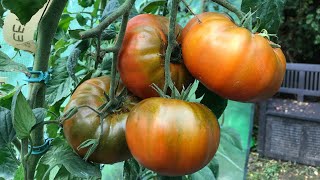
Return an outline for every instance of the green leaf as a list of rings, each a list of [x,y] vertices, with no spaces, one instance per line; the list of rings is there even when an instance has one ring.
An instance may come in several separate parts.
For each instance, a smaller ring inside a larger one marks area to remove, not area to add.
[[[12,141],[15,137],[16,133],[13,127],[11,114],[10,110],[2,107],[0,107],[0,149],[5,147],[6,146],[10,143],[12,142]]]
[[[124,162],[118,162],[120,163],[110,164],[105,164],[102,170],[102,180],[110,180],[112,179],[121,180],[123,179],[122,174],[123,174],[123,170]]]
[[[196,95],[198,98],[204,95],[203,99],[202,99],[201,103],[205,105],[210,109],[211,109],[217,118],[218,118],[221,116],[225,109],[227,105],[227,99],[225,99],[219,96],[213,92],[209,90],[201,83],[200,83],[198,88],[196,92]]]
[[[97,17],[100,5],[101,0],[95,0],[92,13],[91,14],[92,17]]]
[[[219,164],[218,160],[214,157],[207,166],[209,169],[210,167],[210,169],[214,175],[216,179],[218,178],[219,174]]]
[[[101,37],[102,40],[110,40],[115,38],[117,34],[117,32],[113,29],[107,29],[103,31]]]
[[[219,179],[231,179],[242,178],[244,175],[245,164],[246,158],[246,151],[242,150],[235,146],[234,142],[222,134],[229,132],[223,132],[226,130],[223,128],[221,128],[221,132],[222,136],[220,138],[220,142],[218,150],[215,156],[215,157],[219,162]]]
[[[0,71],[13,72],[20,72],[24,73],[28,76],[30,76],[30,73],[26,66],[22,64],[16,62],[10,59],[6,54],[1,51],[0,52]]]
[[[68,31],[71,38],[78,39],[80,40],[81,39],[80,34],[80,32],[85,31],[82,29],[73,29],[75,30],[70,30]]]
[[[25,179],[24,176],[24,172],[23,167],[21,164],[16,171],[14,175],[14,180],[24,180]]]
[[[32,110],[36,118],[36,124],[38,124],[44,121],[45,118],[47,114],[47,110],[44,108],[36,108]]]
[[[235,130],[235,129],[228,127],[223,127],[222,126],[221,131],[220,137],[226,140],[240,150],[243,150],[241,142],[240,136]]]
[[[84,17],[83,16],[83,15],[79,13],[76,15],[76,19],[80,26],[82,26],[86,25],[87,21],[88,20]]]
[[[48,1],[46,0],[13,0],[15,1],[9,0],[2,0],[2,5],[6,8],[8,9],[18,17],[21,24],[25,25],[37,11],[43,7],[43,5]]]
[[[101,21],[106,18],[106,17],[111,15],[120,5],[119,1],[117,0],[112,0],[108,1],[108,2],[102,14]]]
[[[49,166],[41,163],[38,163],[35,174],[35,180],[43,180],[43,175],[44,177],[45,172],[48,170]],[[49,179],[47,176],[44,180],[49,180]]]
[[[13,96],[14,95],[16,90],[15,87],[9,84],[5,84],[0,86],[0,106],[4,107],[8,109],[11,109],[12,100]]]
[[[137,179],[135,178],[139,175],[140,169],[141,168],[139,164],[135,159],[131,158],[132,159],[129,159],[124,162],[124,166],[123,175],[124,180],[126,180]]]
[[[88,7],[92,6],[94,4],[94,0],[78,0],[79,5],[85,8]]]
[[[53,105],[61,100],[65,99],[66,97],[70,95],[73,88],[72,81],[72,80],[69,76],[67,69],[67,59],[65,58],[59,58],[55,63],[52,74],[52,78],[49,82],[47,86],[46,99],[49,104],[49,105]]]
[[[149,13],[154,12],[160,7],[165,5],[167,1],[165,0],[149,0],[145,2],[141,5],[141,6],[139,10],[140,12],[144,12]]]
[[[60,21],[59,22],[58,27],[60,28],[65,32],[67,31],[72,20],[73,20],[75,19],[68,14],[63,14],[61,17]]]
[[[88,178],[93,176],[96,177],[101,177],[101,173],[99,167],[87,162],[83,161],[82,158],[75,154],[73,151],[66,142],[66,141],[59,138],[57,138],[50,144],[52,145],[47,153],[41,158],[40,162],[44,164],[49,165],[50,167],[58,165],[62,165],[67,169],[69,173],[77,177],[84,178]]]
[[[27,101],[23,95],[21,91],[21,86],[16,92],[13,97],[12,103],[11,114],[14,128],[16,131],[17,137],[21,139],[29,137],[29,134],[31,129],[36,123],[36,119]]]
[[[267,0],[242,0],[241,10],[245,12],[246,13],[250,11],[251,9],[251,12],[256,12],[253,17],[258,17],[260,20],[260,29],[265,29],[270,33],[277,33],[278,30],[281,22],[281,18],[285,2],[285,0],[271,0],[273,1]],[[257,18],[254,19],[257,21]]]
[[[2,177],[6,179],[12,179],[18,166],[11,154],[8,148],[9,147],[4,147],[6,148],[0,148],[0,177]]]
[[[216,179],[213,173],[210,169],[210,168],[206,166],[206,167],[203,168],[195,173],[194,173],[191,175],[190,176],[191,180],[214,180]]]

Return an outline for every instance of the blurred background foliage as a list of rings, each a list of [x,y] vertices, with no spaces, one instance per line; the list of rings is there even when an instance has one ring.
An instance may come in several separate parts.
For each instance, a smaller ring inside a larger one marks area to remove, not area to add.
[[[282,22],[278,33],[279,41],[282,47],[289,62],[309,63],[320,64],[320,0],[286,0],[285,6],[284,8]]]

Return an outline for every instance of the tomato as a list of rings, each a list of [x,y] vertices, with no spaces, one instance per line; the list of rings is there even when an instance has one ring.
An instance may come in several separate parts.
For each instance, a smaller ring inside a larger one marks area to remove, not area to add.
[[[249,102],[253,102],[268,98],[277,92],[282,82],[285,73],[286,65],[285,57],[280,48],[272,48],[269,41],[258,34],[252,34],[249,30],[237,26],[227,17],[223,18],[214,13],[205,13],[198,16],[202,21],[200,24],[194,17],[186,27],[183,33],[182,51],[185,65],[193,76],[204,84],[207,88],[221,96],[232,100]]]
[[[150,85],[154,83],[161,88],[164,86],[164,77],[165,73],[164,66],[165,54],[167,46],[167,39],[169,28],[169,22],[167,18],[149,14],[141,14],[129,20],[126,31],[122,47],[119,54],[118,71],[119,69],[120,76],[125,86],[135,95],[141,98],[145,98],[158,96],[158,94]],[[181,62],[181,50],[180,51],[176,51],[172,54],[170,66],[172,79],[178,89],[181,90],[184,84],[185,88],[194,80],[186,68]],[[181,41],[180,35],[181,27],[177,25],[176,30],[177,44]]]
[[[136,100],[132,97],[128,97],[121,109],[107,116],[103,121],[103,135],[97,148],[94,153],[90,156],[88,160],[98,163],[114,163],[128,159],[131,155],[126,143],[125,134],[125,126],[129,110],[136,104]],[[82,157],[86,154],[88,148],[77,150],[77,147],[83,142],[89,139],[98,139],[100,135],[100,119],[98,115],[88,108],[84,107],[79,109],[77,113],[70,118],[64,121],[63,125],[63,129],[66,139],[75,151]],[[76,89],[64,110],[66,112],[72,108],[86,105],[96,109],[107,102],[104,93],[108,94],[111,80],[107,75],[103,77],[94,78],[84,82]]]
[[[162,175],[174,176],[190,174],[199,170],[210,162],[217,150],[219,144],[220,132],[220,128],[217,120],[214,114],[205,106],[199,103],[193,103],[175,99],[169,99],[157,97],[153,97],[142,101],[133,108],[128,117],[126,125],[126,137],[129,148],[134,158],[145,167]]]

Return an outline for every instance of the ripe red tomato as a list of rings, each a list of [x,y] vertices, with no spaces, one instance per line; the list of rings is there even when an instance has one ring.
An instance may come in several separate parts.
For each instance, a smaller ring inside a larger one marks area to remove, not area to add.
[[[192,103],[180,100],[155,97],[141,101],[133,108],[128,117],[126,125],[126,137],[129,148],[134,158],[145,167],[162,175],[174,176],[190,174],[199,170],[210,162],[217,150],[219,144],[220,130],[218,122],[214,114],[205,106],[199,103]]]
[[[253,34],[248,30],[236,25],[227,17],[222,17],[216,13],[205,13],[198,16],[202,22],[200,23],[194,18],[186,27],[183,33],[183,40],[182,47],[184,62],[191,74],[205,85],[209,89],[221,96],[232,100],[250,102],[261,100],[269,97],[276,93],[282,82],[286,67],[286,60],[280,48],[272,48],[269,41],[258,34]]]
[[[150,85],[154,83],[161,88],[164,86],[164,62],[167,45],[167,38],[169,29],[169,22],[167,18],[150,14],[141,14],[129,20],[121,50],[119,56],[118,69],[122,80],[125,86],[135,95],[141,98],[145,98],[158,96],[158,94]],[[178,89],[181,90],[183,86],[187,87],[193,80],[192,76],[190,75],[185,66],[181,63],[175,62],[177,61],[181,61],[181,51],[175,51],[170,59],[176,61],[170,63],[171,75],[172,79]],[[181,27],[177,25],[176,32],[177,41],[180,45],[180,35]]]
[[[132,156],[127,146],[125,136],[125,126],[129,110],[136,104],[136,100],[132,97],[128,97],[121,109],[111,114],[103,120],[103,136],[95,152],[90,156],[88,160],[98,163],[113,163],[125,160]],[[77,148],[80,144],[88,139],[98,139],[100,135],[100,119],[98,115],[88,108],[80,108],[77,113],[70,118],[64,121],[63,126],[64,135],[69,143],[76,152],[82,157],[86,154],[88,148],[77,150]],[[111,80],[107,75],[103,77],[94,78],[84,82],[76,89],[64,110],[65,113],[71,108],[85,105],[97,109],[102,105],[107,102],[104,93],[108,94]]]

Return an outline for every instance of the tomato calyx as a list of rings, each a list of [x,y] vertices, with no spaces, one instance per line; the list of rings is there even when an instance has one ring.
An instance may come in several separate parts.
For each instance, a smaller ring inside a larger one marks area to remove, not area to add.
[[[280,45],[275,43],[270,40],[272,36],[273,37],[278,38],[276,34],[269,34],[267,30],[266,29],[262,29],[260,33],[257,35],[259,35],[267,39],[268,39],[269,43],[272,48],[281,48],[281,47]]]
[[[195,102],[200,103],[204,96],[204,93],[201,97],[197,98],[195,93],[199,85],[199,81],[195,79],[194,83],[190,84],[187,88],[183,87],[180,93],[179,91],[173,84],[169,85],[169,89],[171,90],[171,95],[167,95],[164,91],[157,86],[158,85],[152,84],[151,86],[159,95],[161,97],[171,99],[176,99],[183,100],[189,102]]]

